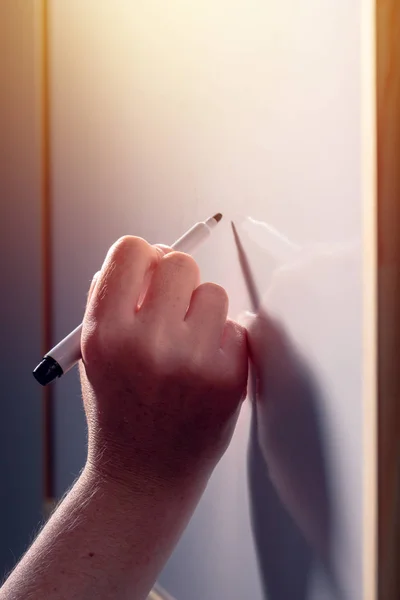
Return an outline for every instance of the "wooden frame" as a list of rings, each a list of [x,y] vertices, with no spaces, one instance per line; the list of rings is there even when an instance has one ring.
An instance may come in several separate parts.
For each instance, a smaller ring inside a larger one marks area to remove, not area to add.
[[[378,434],[379,438],[378,513],[379,525],[378,530],[379,600],[398,600],[400,596],[399,558],[400,552],[400,408],[399,403],[400,385],[400,241],[398,232],[400,224],[400,3],[396,0],[377,0],[376,11],[377,35],[377,115],[378,137],[378,347],[378,387],[379,401]]]

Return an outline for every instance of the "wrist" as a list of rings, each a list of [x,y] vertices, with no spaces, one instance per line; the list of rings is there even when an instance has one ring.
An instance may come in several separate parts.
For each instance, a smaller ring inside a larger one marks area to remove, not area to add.
[[[180,480],[172,481],[168,478],[154,478],[149,473],[140,470],[127,472],[127,470],[107,468],[88,460],[81,475],[80,479],[91,489],[95,489],[112,505],[118,506],[118,510],[127,511],[131,514],[142,510],[152,512],[159,506],[164,508],[168,506],[173,507],[178,504],[182,506],[190,506],[197,503],[207,484],[208,477],[194,477],[190,480]]]
[[[158,571],[162,569],[173,548],[185,530],[203,492],[205,486],[188,486],[184,488],[168,487],[157,482],[152,485],[148,482],[141,487],[137,482],[133,488],[131,482],[119,477],[111,477],[94,469],[92,465],[87,464],[82,474],[83,495],[86,495],[85,489],[92,493],[93,501],[89,511],[92,515],[91,519],[97,529],[99,523],[109,523],[109,536],[115,537],[128,549],[131,554],[136,552],[136,548],[141,548],[141,555],[153,556],[155,566],[160,559]]]

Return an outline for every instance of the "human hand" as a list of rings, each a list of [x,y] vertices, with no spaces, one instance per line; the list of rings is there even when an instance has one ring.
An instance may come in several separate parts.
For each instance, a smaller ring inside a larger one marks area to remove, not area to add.
[[[247,374],[247,353],[245,330],[227,318],[228,300],[225,290],[212,283],[199,284],[199,268],[192,257],[178,252],[167,253],[139,238],[127,236],[119,240],[111,247],[101,270],[91,289],[83,322],[81,379],[89,436],[88,466],[102,477],[118,482],[133,489],[144,490],[148,486],[203,486],[229,444],[246,390]]]

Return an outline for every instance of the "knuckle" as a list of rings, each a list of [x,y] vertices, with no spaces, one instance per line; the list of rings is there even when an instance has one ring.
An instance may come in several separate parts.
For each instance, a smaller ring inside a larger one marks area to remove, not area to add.
[[[199,268],[196,262],[193,257],[187,254],[180,252],[174,252],[164,255],[163,261],[167,264],[173,265],[176,269],[185,270],[195,273],[199,273]]]
[[[151,247],[144,239],[139,237],[126,235],[118,239],[113,245],[110,250],[110,255],[113,261],[117,263],[121,263],[133,256],[136,256],[141,254],[148,253]]]
[[[100,320],[92,319],[88,319],[84,324],[81,339],[81,345],[82,355],[86,363],[96,362],[97,363],[107,360],[115,354],[123,341],[121,332],[116,328],[115,324],[111,324]]]

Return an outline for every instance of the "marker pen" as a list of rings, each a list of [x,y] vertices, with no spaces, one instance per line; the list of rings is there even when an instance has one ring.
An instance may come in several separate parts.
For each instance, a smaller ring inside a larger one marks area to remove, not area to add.
[[[43,359],[34,370],[33,374],[35,378],[40,384],[44,386],[68,372],[81,358],[81,350],[80,345],[81,341],[82,323],[45,355]],[[190,229],[171,246],[173,250],[188,253],[192,252],[209,237],[213,228],[218,224],[222,217],[222,213],[218,213],[203,222],[197,223]]]

